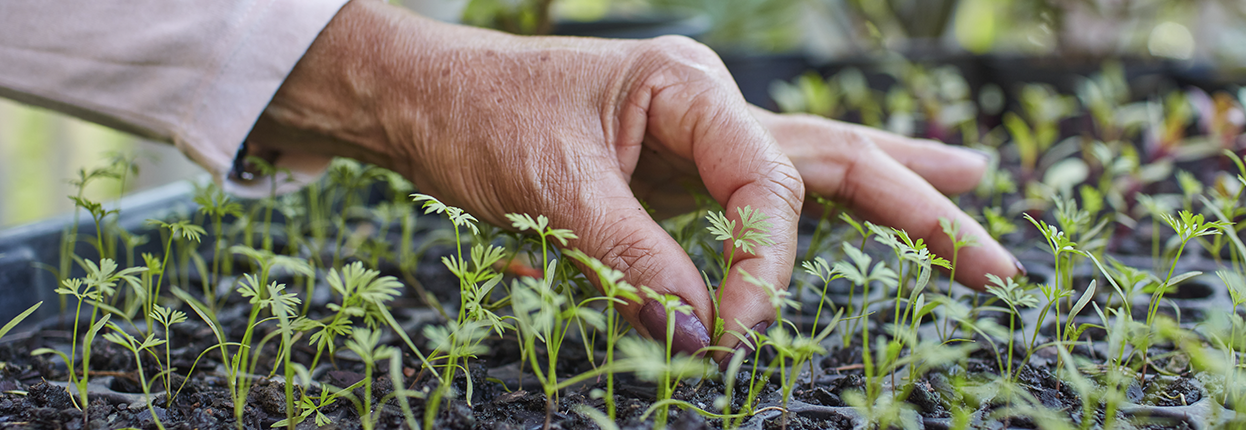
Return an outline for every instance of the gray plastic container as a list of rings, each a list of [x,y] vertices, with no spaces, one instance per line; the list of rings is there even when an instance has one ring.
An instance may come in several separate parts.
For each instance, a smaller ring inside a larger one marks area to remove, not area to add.
[[[45,220],[0,231],[0,323],[8,321],[35,303],[45,301],[44,305],[33,315],[26,320],[27,325],[54,315],[60,311],[58,297],[55,292],[57,280],[55,274],[48,269],[59,266],[62,237],[74,223],[74,213],[68,213]],[[174,211],[190,212],[196,208],[192,200],[194,185],[186,180],[130,195],[108,205],[119,204],[121,208],[119,223],[130,232],[142,232],[148,228],[144,224],[147,219],[163,217]],[[91,259],[96,258],[94,247],[82,241],[82,237],[94,237],[95,231],[90,215],[84,212],[79,215],[79,241],[75,250],[78,256]],[[157,239],[137,248],[135,252],[159,252],[161,246]],[[80,269],[75,269],[70,276],[81,276]]]

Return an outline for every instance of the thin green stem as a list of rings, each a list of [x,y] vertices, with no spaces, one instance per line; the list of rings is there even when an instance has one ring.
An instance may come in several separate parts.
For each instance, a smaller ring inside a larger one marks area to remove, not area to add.
[[[373,430],[375,423],[373,418],[372,405],[372,385],[373,369],[374,365],[370,357],[367,357],[367,361],[365,364],[365,384],[364,388],[363,411],[367,412],[361,416],[362,420],[361,425],[366,430]]]
[[[71,340],[71,350],[69,363],[67,363],[70,370],[69,374],[70,382],[81,387],[77,382],[79,379],[74,368],[76,361],[79,321],[82,303],[82,298],[79,296],[74,316],[73,330]],[[85,411],[87,406],[84,401],[81,407]],[[80,394],[83,395],[85,400],[85,392],[80,390]]]
[[[607,299],[606,324],[607,334],[606,357],[606,367],[609,368],[613,367],[614,361],[614,345],[617,340],[617,332],[615,328],[616,322],[616,316],[614,310],[614,297],[612,293]],[[612,421],[616,420],[616,409],[614,393],[614,383],[613,372],[606,372],[606,390],[605,399],[607,410],[607,416]]]
[[[1153,295],[1148,312],[1146,323],[1150,327],[1153,323],[1154,317],[1158,310],[1160,302],[1171,281],[1177,263],[1188,241],[1183,240],[1180,245],[1175,256],[1173,258],[1163,285],[1156,289]]]
[[[172,245],[174,237],[174,232],[170,229],[168,238],[165,248],[165,253],[158,276],[157,281],[151,285],[152,290],[148,292],[148,301],[145,305],[144,309],[145,313],[145,319],[149,331],[151,330],[152,324],[151,313],[159,295],[165,274],[168,270],[168,265],[169,257],[172,252]],[[204,297],[210,303],[214,303],[215,298]]]
[[[164,430],[165,428],[156,412],[152,403],[152,397],[150,393],[150,388],[144,373],[140,354],[138,350],[133,348],[132,346],[129,348],[135,357],[137,365],[137,370],[145,397],[145,401],[151,414],[153,421],[160,430]],[[171,398],[169,391],[166,391],[166,397]],[[84,415],[86,414],[86,410],[84,409]],[[168,377],[166,374],[166,380]]]
[[[670,371],[674,326],[674,310],[668,308],[666,311],[667,323],[665,338],[665,364],[658,389],[657,400],[662,401],[671,398]],[[665,429],[669,411],[669,407],[665,405],[659,408],[655,417],[655,429]]]

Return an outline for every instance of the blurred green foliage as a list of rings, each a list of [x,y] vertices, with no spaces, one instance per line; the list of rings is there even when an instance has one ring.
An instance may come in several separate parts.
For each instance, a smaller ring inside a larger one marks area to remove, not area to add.
[[[591,21],[643,9],[697,15],[707,18],[711,27],[698,39],[719,51],[778,52],[797,50],[809,43],[817,45],[820,39],[833,39],[839,56],[883,50],[919,54],[932,48],[961,49],[973,53],[1017,53],[1029,55],[1134,55],[1187,59],[1197,52],[1219,54],[1236,49],[1246,63],[1246,51],[1233,42],[1246,36],[1246,4],[1238,0],[1142,0],[1123,2],[1096,0],[470,0],[462,15],[463,23],[521,34],[548,34],[557,20]],[[1206,24],[1225,28],[1225,33],[1203,31]],[[1210,15],[1217,23],[1205,22]]]
[[[84,167],[95,167],[108,163],[104,154],[111,151],[131,151],[137,139],[129,135],[52,112],[0,99],[0,226],[12,226],[34,221],[67,211],[73,207],[73,202],[66,197],[73,192],[64,178],[74,177],[77,170]],[[95,201],[107,201],[120,196],[116,183],[99,183],[88,188],[86,196]]]
[[[706,14],[712,25],[701,41],[721,52],[734,50],[778,52],[796,49],[801,42],[805,32],[801,22],[806,5],[810,4],[811,0],[649,0],[656,7]]]

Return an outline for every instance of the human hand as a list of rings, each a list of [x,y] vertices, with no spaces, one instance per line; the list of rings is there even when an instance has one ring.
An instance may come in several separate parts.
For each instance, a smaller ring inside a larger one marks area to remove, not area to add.
[[[978,185],[989,164],[989,155],[971,149],[946,145],[936,141],[910,138],[869,127],[801,114],[776,114],[754,106],[754,114],[771,133],[799,171],[808,191],[845,204],[850,211],[872,222],[904,230],[914,237],[924,239],[934,254],[947,257],[953,254],[952,242],[942,230],[939,219],[946,218],[960,223],[960,237],[975,236],[978,240],[978,246],[963,248],[958,257],[957,282],[980,291],[986,287],[986,274],[1010,277],[1025,271],[1019,262],[986,232],[983,227],[943,195],[969,192]],[[805,210],[821,211],[817,204],[809,204]]]
[[[377,2],[357,0],[344,6],[285,82],[248,139],[258,151],[295,150],[354,157],[404,174],[420,189],[492,223],[505,226],[507,213],[545,214],[554,227],[572,229],[582,238],[568,244],[625,273],[628,282],[677,296],[695,309],[693,316],[676,315],[674,349],[694,353],[709,344],[708,324],[715,316],[707,287],[685,252],[644,212],[633,191],[654,197],[647,202],[659,208],[678,206],[680,198],[658,199],[669,184],[701,183],[734,220],[736,207],[750,206],[771,216],[773,243],[735,261],[734,265],[766,281],[785,287],[790,277],[796,242],[796,226],[805,190],[796,169],[741,96],[714,52],[685,38],[626,41],[568,38],[527,38],[434,22]],[[730,331],[773,322],[773,310],[765,306],[763,292],[744,282],[737,270],[724,281],[721,315]],[[642,335],[665,329],[665,314],[654,301],[621,306],[620,312]],[[806,149],[816,159],[811,140],[791,139],[793,149]],[[777,121],[775,127],[786,131],[787,121]],[[809,135],[792,126],[793,135]]]
[[[974,190],[990,162],[986,154],[961,147],[948,146],[936,141],[909,138],[869,127],[803,114],[778,114],[756,107],[751,107],[755,116],[771,134],[799,172],[808,191],[839,202],[855,214],[875,223],[905,230],[915,239],[922,238],[937,256],[953,255],[952,243],[940,225],[939,218],[946,218],[960,223],[960,237],[975,236],[979,245],[961,249],[957,259],[957,282],[980,291],[985,288],[988,273],[1007,278],[1025,272],[1020,263],[985,231],[983,227],[944,196]],[[727,290],[719,309],[725,315],[774,315],[764,292],[754,288]],[[633,187],[638,197],[648,202],[663,202],[666,209],[678,214],[695,208],[684,187],[665,181],[657,181],[658,188]],[[731,336],[724,336],[719,345],[748,348]],[[815,216],[823,207],[810,202],[804,209]],[[763,318],[752,328],[759,331],[774,321]],[[664,170],[660,164],[646,176],[660,176]],[[728,354],[717,353],[720,360]]]

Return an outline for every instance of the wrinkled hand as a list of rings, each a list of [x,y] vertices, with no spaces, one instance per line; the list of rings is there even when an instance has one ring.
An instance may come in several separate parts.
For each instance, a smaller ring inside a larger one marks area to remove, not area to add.
[[[708,345],[715,310],[698,270],[676,242],[644,211],[636,196],[659,208],[677,208],[689,202],[685,184],[699,184],[736,219],[737,207],[750,206],[771,216],[773,244],[738,258],[733,266],[776,285],[787,286],[795,258],[796,226],[807,185],[811,191],[842,199],[868,218],[905,228],[942,247],[937,216],[965,216],[927,183],[885,153],[901,154],[913,147],[942,158],[917,157],[908,165],[947,192],[970,188],[986,164],[974,155],[819,119],[773,115],[747,105],[716,54],[687,38],[669,37],[640,41],[518,36],[434,22],[379,2],[356,0],[344,6],[291,73],[248,139],[265,151],[297,150],[352,157],[400,172],[422,190],[496,225],[507,226],[506,213],[546,214],[554,227],[571,229],[581,238],[567,244],[625,273],[627,282],[678,296],[696,310],[692,316],[676,315],[674,348],[691,353]],[[762,327],[775,320],[762,291],[744,282],[735,270],[724,283],[721,310],[728,331]],[[972,268],[963,269],[967,283],[987,272],[1007,276],[1016,272],[1006,252],[992,242],[976,251]],[[619,311],[643,335],[666,330],[665,314],[654,301],[625,305]],[[980,228],[965,217],[966,232],[987,238]],[[733,346],[736,338],[723,335],[720,344]]]
[[[986,232],[984,228],[943,195],[969,192],[977,186],[989,164],[989,155],[974,150],[946,145],[935,141],[908,138],[861,125],[840,122],[809,115],[780,115],[754,107],[754,112],[798,169],[809,192],[839,201],[855,214],[869,221],[905,230],[915,238],[923,238],[936,255],[950,257],[953,252],[952,242],[942,230],[939,219],[943,217],[960,223],[960,235],[978,237],[979,246],[963,248],[958,256],[957,282],[982,291],[986,285],[986,273],[1009,277],[1025,271],[1019,262]],[[821,210],[817,205],[808,205],[808,209]]]

